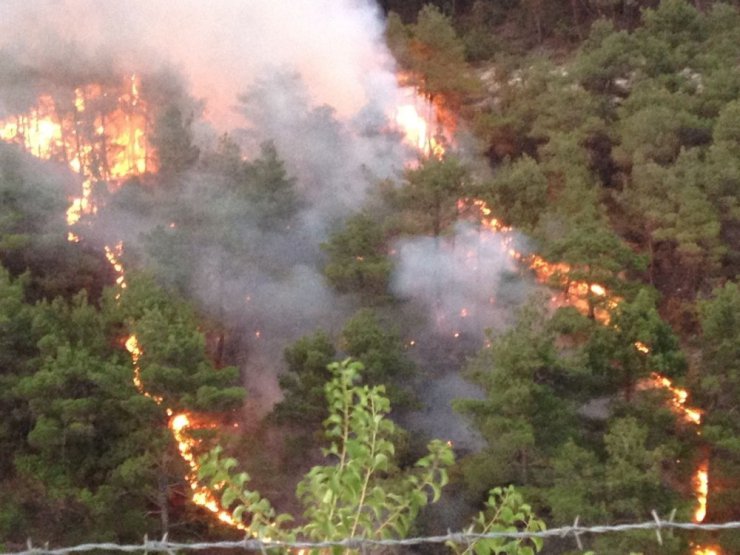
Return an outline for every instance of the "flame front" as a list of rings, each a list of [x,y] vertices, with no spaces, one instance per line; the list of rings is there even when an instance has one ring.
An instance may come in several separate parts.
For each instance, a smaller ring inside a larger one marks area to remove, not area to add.
[[[170,416],[169,427],[176,441],[181,458],[188,464],[190,470],[186,478],[192,492],[191,499],[197,505],[206,509],[215,515],[219,521],[234,528],[247,532],[250,530],[241,522],[235,519],[232,514],[222,508],[215,493],[200,483],[197,479],[199,468],[195,452],[198,442],[192,438],[190,431],[198,428],[215,427],[215,424],[208,423],[197,426],[193,421],[193,416],[185,412],[181,412]]]
[[[192,437],[191,432],[196,429],[213,428],[217,425],[204,417],[185,412],[174,412],[172,408],[166,407],[165,411],[169,417],[168,426],[176,442],[180,457],[187,463],[189,470],[185,478],[191,490],[191,498],[194,503],[214,514],[219,521],[234,528],[244,531],[249,531],[246,526],[221,507],[215,493],[199,482],[198,477],[199,466],[195,452],[199,444],[198,440]],[[133,383],[139,393],[153,400],[159,405],[164,404],[164,398],[147,391],[142,379],[139,362],[144,353],[135,334],[131,334],[125,341],[125,347],[131,357],[133,368]],[[120,259],[123,249],[120,241],[113,250],[106,245],[105,250],[106,257],[116,273],[116,282],[122,291],[127,287],[124,267]],[[117,292],[116,299],[120,299],[121,292]]]
[[[493,210],[481,199],[461,199],[458,203],[458,212],[463,213],[471,209],[475,214],[482,228],[495,233],[504,234],[502,240],[507,249],[509,256],[526,264],[534,273],[539,282],[549,284],[555,281],[564,286],[565,293],[551,300],[557,305],[562,304],[575,307],[581,314],[593,316],[595,320],[604,325],[609,325],[612,311],[623,299],[612,294],[602,284],[579,281],[570,281],[569,275],[572,270],[567,263],[550,263],[537,254],[525,256],[511,247],[511,240],[505,236],[512,229],[491,215]],[[681,417],[684,422],[697,426],[701,425],[702,411],[687,406],[689,394],[687,390],[675,386],[670,379],[654,371],[649,378],[637,384],[640,389],[660,388],[670,392],[670,405],[673,411]],[[701,462],[694,474],[693,482],[694,492],[697,503],[693,518],[696,523],[702,522],[706,515],[708,495],[708,461]],[[636,341],[633,347],[642,354],[650,354],[650,347],[641,341]],[[600,307],[592,307],[593,297],[600,298]],[[705,551],[706,555],[717,552]],[[700,550],[694,554],[701,555]]]
[[[585,315],[592,314],[596,321],[608,326],[610,319],[610,312],[621,302],[621,298],[610,294],[603,285],[584,281],[573,281],[569,277],[573,269],[566,263],[550,263],[537,254],[525,255],[513,248],[510,233],[513,229],[493,216],[493,212],[486,202],[480,199],[474,199],[464,198],[459,200],[457,206],[459,214],[472,213],[482,228],[493,233],[502,234],[502,241],[508,255],[514,259],[523,263],[533,271],[537,280],[541,283],[548,284],[555,282],[562,287],[562,293],[552,299],[554,304],[572,306]],[[599,306],[593,307],[592,303],[594,299],[600,299]]]
[[[677,387],[673,385],[671,380],[659,373],[653,372],[648,380],[643,380],[639,385],[640,389],[660,388],[664,389],[671,394],[671,405],[675,413],[679,414],[685,422],[696,425],[701,425],[702,412],[698,409],[693,408],[686,406],[688,395],[687,389]],[[650,352],[648,351],[642,351],[636,344],[636,348],[642,352]]]
[[[407,104],[398,107],[396,112],[395,121],[398,126],[403,132],[405,142],[414,147],[426,156],[433,156],[440,159],[445,155],[445,148],[437,138],[431,134],[429,125],[426,119],[421,116],[415,105],[411,104]]]
[[[95,83],[79,87],[74,91],[74,102],[67,106],[48,95],[40,96],[35,106],[25,114],[20,114],[0,122],[0,140],[18,144],[28,152],[41,159],[63,162],[80,177],[81,188],[80,195],[71,197],[65,220],[70,227],[78,223],[84,215],[97,213],[93,190],[96,181],[106,181],[113,184],[118,180],[156,170],[151,147],[146,138],[149,124],[147,104],[140,98],[140,79],[134,74],[125,79],[123,94],[117,95],[113,91]],[[220,522],[243,531],[249,530],[220,506],[217,495],[197,480],[199,467],[195,453],[200,441],[192,437],[192,430],[216,427],[207,418],[165,407],[169,428],[177,444],[178,452],[189,468],[186,479],[192,492],[192,501],[215,515]],[[137,337],[133,333],[123,343],[131,357],[133,368],[133,382],[138,392],[160,405],[164,405],[164,398],[148,391],[142,379],[139,363],[143,353]],[[115,274],[115,282],[118,288],[115,298],[120,299],[127,286],[124,267],[121,261],[124,246],[119,241],[114,247],[104,246],[105,255]],[[79,237],[71,229],[67,235],[70,241],[79,241]]]

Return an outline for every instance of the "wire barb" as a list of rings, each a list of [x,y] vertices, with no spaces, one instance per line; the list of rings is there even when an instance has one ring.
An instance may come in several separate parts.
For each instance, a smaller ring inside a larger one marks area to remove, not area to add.
[[[583,546],[580,538],[581,532],[577,531],[579,530],[579,520],[580,516],[578,514],[575,518],[573,526],[573,533],[576,540],[577,546],[580,551],[583,551]]]
[[[674,512],[668,520],[661,520],[655,511],[652,511],[653,520],[645,522],[616,525],[601,525],[589,527],[580,526],[578,516],[572,526],[536,531],[506,531],[483,533],[474,533],[469,530],[438,536],[375,540],[363,538],[351,538],[314,542],[304,541],[288,542],[268,541],[246,538],[234,541],[187,543],[172,542],[166,536],[160,541],[150,541],[145,534],[143,544],[135,545],[123,545],[112,543],[97,543],[81,544],[76,546],[51,549],[46,544],[43,548],[34,547],[30,538],[26,541],[27,551],[2,552],[0,555],[63,555],[100,550],[111,552],[138,553],[160,552],[169,553],[180,551],[200,551],[222,549],[265,552],[274,548],[291,549],[322,549],[335,547],[357,549],[380,547],[414,546],[425,544],[443,544],[447,542],[458,544],[470,544],[482,539],[508,538],[513,539],[564,537],[572,534],[581,549],[580,535],[589,534],[619,533],[637,530],[655,530],[658,541],[662,545],[661,530],[695,530],[712,531],[740,529],[740,521],[720,523],[703,523],[673,522]]]

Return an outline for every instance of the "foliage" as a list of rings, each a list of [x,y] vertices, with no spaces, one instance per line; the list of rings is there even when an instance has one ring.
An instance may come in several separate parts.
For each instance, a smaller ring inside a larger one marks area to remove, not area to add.
[[[399,388],[398,384],[406,380],[413,374],[414,364],[408,357],[400,336],[397,330],[383,323],[379,318],[377,312],[371,309],[359,309],[346,323],[341,334],[341,348],[348,355],[362,362],[364,368],[363,377],[369,385],[386,385],[391,402],[396,405],[408,402],[408,394]]]
[[[736,415],[738,394],[740,396],[740,289],[736,283],[730,282],[714,290],[712,297],[700,304],[702,335],[702,369],[698,397],[705,412],[703,438],[709,444],[711,467],[710,516],[719,520],[737,519],[738,513],[738,497],[740,449],[740,425]]]
[[[306,525],[285,532],[279,526],[286,517],[275,517],[271,507],[252,492],[234,493],[234,487],[242,488],[248,479],[245,475],[226,478],[234,462],[227,460],[225,464],[219,464],[217,453],[203,459],[199,477],[217,485],[225,480],[230,484],[222,493],[222,504],[227,508],[237,503],[235,515],[249,518],[259,526],[252,530],[258,537],[276,539],[301,536],[316,539],[343,539],[349,537],[382,538],[405,535],[420,509],[429,501],[429,496],[436,501],[447,479],[446,468],[454,462],[451,449],[439,440],[429,444],[429,455],[417,461],[413,469],[400,470],[393,461],[395,450],[392,440],[397,428],[386,416],[391,408],[382,386],[356,386],[363,369],[362,363],[347,361],[328,365],[332,378],[326,385],[326,397],[329,407],[329,415],[324,424],[325,434],[330,443],[324,454],[336,461],[333,465],[313,467],[297,487],[297,494],[305,508]]]
[[[430,232],[434,237],[438,237],[446,226],[455,221],[457,214],[457,200],[464,195],[468,184],[468,170],[458,159],[452,156],[447,156],[441,160],[432,157],[422,161],[419,166],[406,172],[405,183],[399,194],[401,205],[414,214],[416,220],[424,222],[424,232]]]
[[[257,224],[264,229],[285,229],[300,207],[300,200],[296,191],[296,181],[289,176],[275,146],[271,141],[261,144],[260,151],[260,156],[251,162],[246,163],[244,169],[246,190],[244,192],[246,199],[251,205],[251,211],[256,216]]]
[[[191,130],[193,115],[184,114],[181,107],[173,103],[163,110],[157,119],[151,139],[152,145],[156,148],[159,161],[160,170],[164,175],[173,176],[179,174],[192,167],[197,161],[200,151],[194,144]]]
[[[0,141],[0,260],[5,268],[15,277],[28,271],[28,295],[34,300],[44,298],[51,299],[57,296],[71,297],[85,287],[93,299],[99,296],[105,277],[105,259],[93,249],[70,244],[64,215],[65,203],[64,193],[65,179],[55,175],[39,161],[15,147]]]
[[[470,76],[465,57],[465,47],[454,28],[449,17],[432,4],[427,4],[418,13],[415,24],[405,28],[397,15],[390,15],[386,30],[386,36],[390,49],[398,56],[397,60],[410,74],[411,81],[421,94],[432,100],[438,98],[452,106],[458,106],[463,95],[474,90],[476,83]]]
[[[468,363],[467,374],[482,386],[487,395],[484,400],[455,400],[455,408],[470,418],[488,444],[485,449],[471,456],[464,462],[463,469],[468,487],[475,492],[484,491],[498,483],[537,484],[543,477],[532,469],[540,466],[547,452],[569,437],[573,432],[573,408],[556,394],[556,388],[566,385],[569,371],[564,360],[560,359],[554,344],[554,336],[547,328],[544,314],[536,300],[521,310],[515,327],[498,337],[489,337],[490,346],[483,349]]]
[[[392,266],[385,250],[385,238],[381,226],[366,214],[360,213],[348,219],[340,230],[331,235],[328,241],[322,244],[322,248],[327,254],[329,258],[324,269],[324,274],[331,285],[340,293],[356,293],[369,302],[378,302],[386,297]]]
[[[327,367],[334,359],[336,350],[329,336],[321,330],[317,330],[313,335],[304,336],[284,350],[284,357],[288,371],[279,377],[279,383],[285,398],[275,406],[274,413],[278,421],[301,423],[310,427],[317,425],[327,417],[324,388],[331,375]]]
[[[503,488],[498,487],[490,490],[485,505],[485,511],[481,511],[474,519],[470,531],[482,534],[501,532],[523,531],[534,532],[543,531],[546,527],[544,521],[537,519],[529,504],[524,503],[522,496],[513,486]],[[493,538],[476,541],[463,550],[458,544],[448,544],[456,553],[463,554],[474,553],[478,555],[499,554],[506,553],[520,555],[532,555],[542,549],[544,542],[541,538],[522,539]]]
[[[250,477],[245,473],[233,474],[232,469],[238,463],[233,459],[221,460],[218,448],[202,458],[199,477],[221,492],[222,505],[238,519],[250,519],[249,530],[255,537],[268,540],[289,540],[304,538],[320,541],[353,538],[381,539],[407,536],[421,508],[430,502],[437,502],[447,481],[447,468],[455,461],[452,449],[440,440],[429,442],[427,455],[420,459],[410,468],[399,468],[394,461],[395,449],[392,439],[397,433],[395,424],[386,418],[391,408],[382,386],[356,385],[363,369],[362,363],[347,360],[328,365],[333,378],[325,385],[330,414],[323,425],[330,446],[323,451],[335,464],[313,467],[298,485],[297,494],[305,508],[305,524],[289,529],[282,526],[292,518],[285,514],[277,515],[271,505],[256,492],[245,489]],[[473,526],[483,532],[503,530],[544,530],[544,523],[536,518],[519,493],[510,487],[491,490],[485,510],[477,516]],[[534,553],[543,547],[541,541],[517,540],[513,541],[483,540],[469,546],[476,552],[522,554]]]
[[[452,449],[437,439],[428,445],[429,454],[416,462],[413,469],[402,471],[393,464],[395,425],[385,417],[390,410],[390,403],[386,397],[382,386],[354,386],[363,368],[362,364],[345,361],[330,366],[334,379],[327,384],[326,392],[331,414],[325,422],[325,433],[331,444],[324,453],[336,460],[336,465],[312,468],[298,487],[296,492],[306,508],[305,516],[310,520],[301,532],[312,539],[339,539],[349,537],[403,537],[409,530],[418,512],[430,500],[437,501],[447,480],[446,468],[453,463]]]
[[[526,155],[515,161],[506,163],[500,168],[492,182],[490,187],[493,203],[505,218],[507,222],[525,231],[532,231],[536,225],[541,213],[546,209],[548,196],[547,191],[548,186],[547,179],[541,168],[535,160]]]
[[[613,387],[620,388],[628,401],[633,395],[637,382],[653,372],[658,372],[670,377],[681,377],[686,369],[686,360],[680,349],[678,339],[667,324],[662,320],[655,306],[654,296],[646,289],[641,289],[633,301],[622,301],[615,310],[609,327],[597,328],[590,339],[586,349],[591,367],[595,373],[599,374]],[[637,348],[638,343],[644,345],[650,351],[646,352]]]

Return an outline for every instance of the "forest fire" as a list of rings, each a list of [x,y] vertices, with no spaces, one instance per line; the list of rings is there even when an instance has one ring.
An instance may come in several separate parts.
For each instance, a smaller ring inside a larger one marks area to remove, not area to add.
[[[671,405],[675,412],[680,415],[685,422],[696,425],[700,425],[702,414],[700,410],[685,406],[688,398],[688,390],[676,387],[672,384],[671,380],[657,373],[652,372],[649,379],[642,381],[639,387],[643,389],[658,388],[664,389],[671,394]]]
[[[197,505],[206,509],[215,515],[219,521],[231,527],[244,531],[248,531],[247,527],[242,523],[234,518],[228,511],[222,509],[214,492],[199,483],[197,478],[199,469],[199,465],[195,452],[198,443],[190,434],[192,430],[200,428],[214,428],[215,424],[208,422],[198,425],[195,421],[193,416],[181,411],[171,417],[168,424],[176,441],[181,458],[188,464],[190,471],[186,479],[192,491],[191,499]]]
[[[166,406],[165,411],[169,417],[168,426],[176,442],[180,456],[188,465],[189,471],[185,478],[192,492],[191,499],[198,506],[202,507],[215,514],[220,522],[240,530],[247,531],[246,527],[229,513],[221,508],[215,494],[206,487],[199,483],[198,478],[199,465],[195,451],[200,441],[192,437],[191,432],[196,429],[215,428],[216,424],[203,417],[198,417],[186,412],[174,412],[172,408]],[[147,390],[141,376],[141,370],[139,363],[143,353],[136,334],[131,334],[126,340],[124,345],[131,357],[133,369],[133,383],[139,393],[151,399],[159,405],[163,404],[164,398],[154,394]],[[116,273],[116,283],[121,290],[126,290],[125,271],[120,258],[123,251],[123,244],[119,242],[114,249],[105,246],[106,257]],[[115,299],[120,299],[122,292],[118,292]]]
[[[39,96],[36,106],[28,112],[0,122],[0,139],[21,145],[24,149],[39,158],[64,163],[81,178],[81,195],[72,197],[66,215],[67,224],[71,227],[78,223],[83,216],[95,214],[98,208],[93,195],[94,183],[100,181],[114,183],[118,180],[156,170],[156,162],[147,137],[150,125],[147,104],[140,96],[140,78],[132,74],[125,79],[122,89],[94,84],[85,85],[74,89],[74,101],[66,104],[48,95]],[[215,514],[219,521],[241,530],[247,529],[221,508],[214,493],[197,482],[198,466],[195,450],[199,443],[190,433],[195,429],[216,427],[206,419],[184,412],[175,413],[171,407],[165,407],[169,427],[177,444],[178,452],[189,468],[186,480],[192,492],[191,497],[194,503]],[[139,393],[162,405],[165,399],[148,391],[142,379],[139,363],[143,352],[136,335],[132,334],[123,343],[131,357],[133,368],[133,383]],[[118,288],[115,297],[118,301],[127,287],[122,260],[123,244],[119,242],[114,246],[104,246],[104,253],[115,274],[115,282]],[[67,239],[78,242],[79,236],[70,230]]]
[[[695,480],[694,486],[697,493],[697,498],[699,505],[696,509],[694,515],[694,522],[701,522],[705,519],[707,508],[708,484],[708,469],[709,463],[706,459],[700,465],[696,472],[694,480]]]
[[[407,104],[398,107],[396,112],[395,121],[404,134],[404,138],[407,143],[420,151],[425,156],[433,156],[439,159],[444,155],[445,149],[442,143],[434,136],[430,133],[430,126],[424,118],[420,116],[415,105],[411,104]]]
[[[155,170],[156,164],[147,136],[150,122],[146,104],[140,97],[140,80],[134,74],[125,80],[125,92],[117,96],[98,84],[75,88],[74,101],[69,107],[47,95],[40,97],[35,108],[13,120],[0,121],[0,139],[17,143],[40,158],[63,162],[80,177],[81,191],[79,197],[73,197],[67,213],[67,223],[72,227],[85,216],[95,214],[98,207],[93,193],[96,182],[117,180]],[[525,255],[513,248],[512,229],[493,216],[493,210],[481,199],[459,199],[457,211],[475,210],[482,228],[498,234],[509,256],[530,267],[539,282],[561,285],[564,293],[553,302],[574,307],[604,325],[609,325],[611,311],[623,300],[613,295],[601,284],[569,279],[573,269],[566,263],[550,263],[537,254]],[[218,425],[206,417],[164,406],[168,419],[167,425],[177,445],[178,453],[189,469],[185,477],[194,503],[212,513],[219,522],[242,531],[250,530],[220,505],[217,492],[199,482],[198,448],[202,442],[191,432],[201,429],[214,428]],[[429,118],[425,119],[414,103],[397,107],[395,122],[403,132],[405,141],[427,157],[443,158],[449,141],[432,104],[428,104]],[[701,424],[701,412],[686,406],[688,391],[674,386],[670,380],[654,372],[646,387],[660,387],[670,392],[672,408],[687,422],[697,425]],[[140,363],[144,353],[136,335],[130,334],[124,344],[131,358],[133,369],[133,382],[138,392],[163,406],[166,399],[148,391],[142,377]],[[105,246],[105,255],[115,274],[116,299],[120,299],[127,286],[122,260],[123,246],[120,242],[113,247]],[[695,490],[699,504],[694,515],[695,522],[701,522],[707,513],[708,462],[704,461],[698,469],[695,478]],[[471,310],[465,306],[458,311],[459,318],[470,318]],[[648,355],[649,348],[638,341],[634,348]],[[80,238],[70,230],[69,239],[77,242]],[[260,339],[262,332],[256,329],[255,337]],[[455,331],[454,338],[461,338],[461,332]],[[437,120],[436,134],[431,122]],[[414,347],[415,339],[407,344]]]
[[[512,241],[507,241],[509,256],[526,264],[535,274],[537,281],[546,284],[556,283],[564,288],[564,293],[551,299],[557,305],[572,306],[585,315],[591,316],[602,325],[609,325],[611,318],[611,311],[617,307],[623,299],[613,295],[601,284],[569,280],[570,266],[565,263],[550,263],[537,254],[524,255],[510,247]],[[670,393],[670,407],[685,423],[700,426],[703,413],[699,410],[686,405],[689,394],[686,389],[677,387],[666,377],[654,371],[648,379],[641,381],[637,388],[644,389],[660,388]],[[483,229],[498,233],[508,233],[512,229],[491,215],[492,210],[485,201],[478,199],[460,199],[458,203],[458,210],[461,214],[470,209],[477,211],[477,219]],[[708,461],[702,461],[694,474],[693,482],[694,494],[698,504],[693,517],[695,522],[702,522],[706,514],[708,494]],[[650,347],[638,340],[634,345],[635,349],[645,355],[650,354]],[[590,299],[594,297],[599,298],[601,302],[599,307],[594,307]]]
[[[407,99],[403,103],[396,107],[394,118],[395,124],[403,133],[404,141],[410,146],[417,150],[420,155],[427,158],[433,156],[438,159],[442,159],[446,152],[446,145],[451,144],[454,127],[454,118],[443,110],[441,106],[422,98],[413,87],[404,85],[410,80],[408,75],[402,73],[396,76]],[[426,116],[421,114],[426,110]]]
[[[156,163],[147,136],[150,125],[147,104],[140,97],[140,78],[130,74],[119,87],[104,86],[99,84],[87,84],[74,89],[74,99],[55,98],[47,94],[39,97],[34,107],[24,114],[19,114],[0,122],[0,140],[18,144],[38,158],[63,162],[81,178],[80,195],[70,197],[70,205],[67,211],[67,222],[69,226],[76,224],[85,215],[94,214],[98,208],[92,194],[95,181],[114,181],[156,170]],[[68,240],[77,242],[80,238],[70,230]]]
[[[693,555],[721,555],[721,551],[717,548],[711,547],[700,547],[693,550]]]
[[[585,315],[592,315],[596,321],[608,326],[610,319],[610,313],[620,302],[621,298],[609,294],[606,288],[601,284],[575,280],[571,280],[569,276],[572,271],[570,265],[563,263],[552,263],[547,261],[542,257],[536,254],[525,255],[512,247],[512,238],[504,235],[502,241],[510,257],[525,264],[533,271],[538,282],[551,285],[556,284],[561,287],[562,292],[551,300],[557,305],[572,306]],[[465,198],[458,201],[458,213],[465,213],[471,211],[483,229],[499,234],[509,234],[513,229],[493,216],[493,212],[486,202],[480,199],[473,199]],[[596,299],[600,301],[598,307],[592,302]]]

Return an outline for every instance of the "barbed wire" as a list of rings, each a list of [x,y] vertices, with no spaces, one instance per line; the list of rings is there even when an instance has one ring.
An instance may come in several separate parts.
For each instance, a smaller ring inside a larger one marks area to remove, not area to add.
[[[658,542],[662,545],[661,531],[684,530],[719,531],[740,528],[740,521],[720,523],[691,523],[662,520],[653,512],[654,520],[645,522],[615,525],[579,526],[577,517],[573,525],[540,531],[507,531],[483,533],[466,532],[450,533],[444,535],[398,539],[385,539],[377,540],[362,538],[350,538],[341,540],[312,542],[308,541],[281,542],[246,538],[242,540],[213,542],[183,543],[169,541],[166,534],[161,540],[150,540],[145,536],[141,544],[124,545],[113,543],[90,543],[60,548],[36,547],[28,540],[26,551],[4,552],[0,555],[64,555],[99,550],[130,553],[139,552],[164,552],[172,554],[178,551],[197,551],[223,549],[236,549],[265,552],[271,549],[319,549],[334,548],[360,549],[376,547],[404,547],[426,544],[471,544],[479,540],[504,538],[515,539],[565,537],[574,536],[580,549],[582,549],[580,536],[590,534],[617,533],[640,530],[655,531]]]

